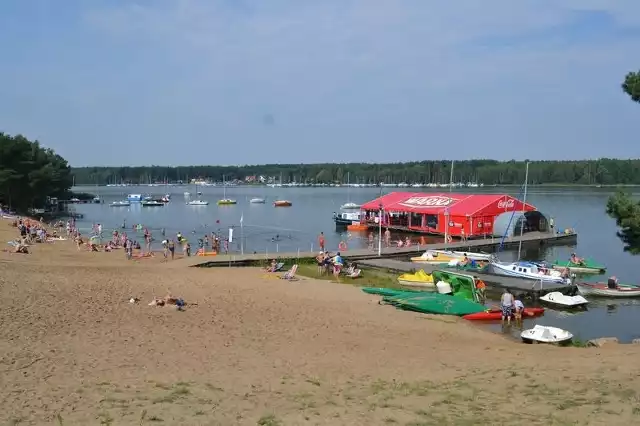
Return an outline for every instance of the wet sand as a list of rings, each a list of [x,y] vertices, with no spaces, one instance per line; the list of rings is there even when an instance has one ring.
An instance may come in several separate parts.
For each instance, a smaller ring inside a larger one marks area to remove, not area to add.
[[[351,286],[307,279],[289,283],[255,269],[204,269],[183,267],[181,259],[164,264],[159,256],[150,260],[126,261],[120,249],[112,253],[78,252],[71,241],[34,245],[31,255],[0,253],[0,293],[4,304],[0,312],[0,370],[2,378],[0,424],[52,424],[59,413],[65,425],[107,424],[121,425],[160,424],[183,425],[312,425],[573,424],[627,424],[640,420],[640,386],[638,382],[640,346],[629,345],[584,349],[520,344],[477,328],[464,320],[405,312],[377,304],[377,299]],[[169,293],[196,304],[181,312],[172,307],[146,306],[153,297]],[[6,220],[0,220],[0,240],[4,243],[18,233]],[[130,297],[140,297],[140,304],[129,304]]]

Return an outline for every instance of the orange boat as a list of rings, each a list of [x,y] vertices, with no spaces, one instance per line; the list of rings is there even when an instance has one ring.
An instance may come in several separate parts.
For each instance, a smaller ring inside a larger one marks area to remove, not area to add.
[[[274,207],[288,207],[292,206],[292,202],[291,202],[287,200],[277,200],[273,203]]]
[[[202,250],[198,250],[198,251],[196,254],[196,256],[200,257],[211,256],[216,256],[217,254],[218,253],[214,251],[208,252],[203,252]]]
[[[366,224],[356,223],[347,226],[347,230],[352,231],[364,231],[368,230],[369,227]]]

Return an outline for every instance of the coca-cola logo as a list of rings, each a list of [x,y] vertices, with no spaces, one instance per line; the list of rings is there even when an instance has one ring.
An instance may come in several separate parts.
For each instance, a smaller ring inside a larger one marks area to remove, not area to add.
[[[428,197],[412,197],[398,204],[408,207],[447,207],[458,200],[448,197],[440,196],[430,196]]]
[[[515,207],[515,203],[514,199],[509,199],[507,200],[500,200],[497,205],[498,208],[503,209],[513,208]]]

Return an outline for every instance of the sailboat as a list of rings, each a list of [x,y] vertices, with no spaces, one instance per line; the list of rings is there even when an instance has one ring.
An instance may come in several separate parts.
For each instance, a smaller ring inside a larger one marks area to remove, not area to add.
[[[223,199],[219,200],[218,200],[217,204],[220,205],[233,205],[237,204],[237,201],[232,199],[228,199],[226,196],[226,185],[225,176],[223,176]]]
[[[198,200],[192,200],[187,202],[186,204],[192,206],[205,206],[209,204],[209,202],[201,199],[196,199]],[[198,191],[197,182],[196,185],[196,193],[199,195],[202,193]]]
[[[355,203],[350,201],[349,201],[343,205],[342,204],[341,209],[345,210],[349,210],[360,209],[361,205]],[[349,193],[350,195],[350,174],[348,171],[347,187],[348,185],[348,199],[350,198]]]

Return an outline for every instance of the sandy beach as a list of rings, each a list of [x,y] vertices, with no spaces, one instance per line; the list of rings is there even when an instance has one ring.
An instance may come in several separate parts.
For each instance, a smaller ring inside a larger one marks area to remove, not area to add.
[[[3,302],[0,318],[1,425],[56,424],[58,414],[65,425],[107,424],[112,425],[164,424],[179,425],[432,425],[511,424],[543,425],[629,424],[640,420],[640,365],[635,365],[640,345],[618,345],[600,348],[563,348],[521,344],[478,329],[464,320],[405,312],[377,304],[378,298],[364,294],[357,287],[307,279],[289,283],[256,269],[203,269],[186,267],[182,260],[163,263],[160,256],[150,260],[126,261],[120,250],[109,253],[79,252],[71,241],[35,245],[30,255],[0,252],[0,292]],[[147,306],[151,298],[169,293],[194,305],[181,312],[172,307]],[[8,220],[0,220],[0,239],[4,243],[18,235]],[[130,297],[140,298],[140,303],[129,304]]]

